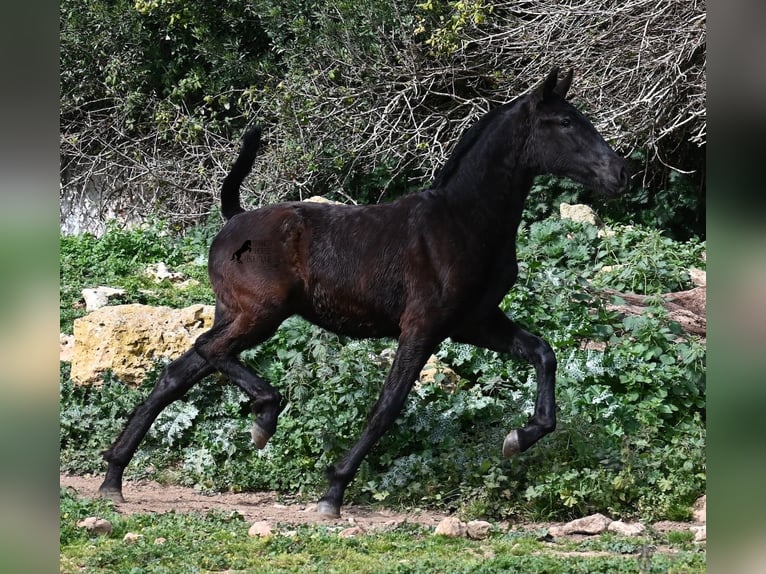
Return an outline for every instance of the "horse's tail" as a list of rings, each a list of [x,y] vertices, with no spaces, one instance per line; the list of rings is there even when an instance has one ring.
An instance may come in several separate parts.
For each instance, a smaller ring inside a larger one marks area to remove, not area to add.
[[[261,127],[256,126],[245,133],[240,153],[223,182],[221,194],[221,213],[227,221],[237,214],[244,211],[240,203],[240,186],[251,170],[260,145]]]

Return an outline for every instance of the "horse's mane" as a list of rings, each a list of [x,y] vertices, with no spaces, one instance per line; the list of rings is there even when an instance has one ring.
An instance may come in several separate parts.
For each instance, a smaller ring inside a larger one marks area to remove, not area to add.
[[[486,129],[499,115],[513,106],[520,100],[517,98],[512,101],[494,108],[485,114],[466,131],[458,141],[448,159],[441,169],[437,174],[431,188],[439,188],[444,186],[457,170],[462,158],[469,152],[484,133]]]

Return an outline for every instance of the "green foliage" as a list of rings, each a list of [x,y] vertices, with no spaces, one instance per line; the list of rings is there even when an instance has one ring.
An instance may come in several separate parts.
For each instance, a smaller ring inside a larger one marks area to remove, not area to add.
[[[214,300],[207,278],[207,252],[210,240],[220,224],[196,226],[180,237],[160,221],[128,230],[112,223],[102,237],[87,234],[76,236],[61,236],[60,242],[60,332],[71,333],[73,320],[85,313],[82,301],[82,289],[105,286],[126,289],[125,302],[181,307],[199,303],[213,304]],[[172,271],[182,273],[188,281],[181,286],[168,280],[157,282],[147,274],[148,266],[162,262]]]
[[[448,340],[438,349],[438,357],[462,377],[455,391],[438,383],[416,384],[400,417],[362,465],[346,500],[436,506],[459,511],[468,517],[564,518],[599,511],[618,517],[686,519],[691,503],[705,490],[705,343],[671,323],[661,305],[650,305],[642,316],[624,316],[610,309],[601,288],[628,289],[654,294],[690,287],[686,267],[703,265],[704,244],[696,240],[680,243],[645,228],[613,225],[616,235],[601,237],[591,225],[551,217],[523,226],[519,239],[520,279],[502,303],[503,310],[549,341],[558,355],[558,429],[524,454],[509,460],[501,459],[500,450],[505,433],[525,423],[534,406],[535,380],[530,365]],[[125,474],[212,490],[275,489],[314,498],[326,488],[324,471],[355,443],[387,373],[393,340],[345,340],[292,317],[267,342],[242,354],[244,361],[277,386],[289,402],[266,449],[257,452],[250,442],[251,415],[246,395],[217,376],[211,376],[161,413]],[[126,299],[145,297],[139,290],[138,270],[156,258],[182,269],[198,268],[212,230],[204,227],[177,238],[158,228],[127,231],[111,228],[104,237],[62,238],[62,316],[83,285],[133,286]],[[76,472],[103,472],[99,453],[115,439],[130,412],[147,394],[163,365],[159,365],[140,388],[129,388],[107,375],[101,388],[75,387],[61,369],[61,468]],[[171,284],[158,290],[157,298],[175,306],[187,304],[189,296]],[[603,265],[622,265],[619,272],[603,273]]]

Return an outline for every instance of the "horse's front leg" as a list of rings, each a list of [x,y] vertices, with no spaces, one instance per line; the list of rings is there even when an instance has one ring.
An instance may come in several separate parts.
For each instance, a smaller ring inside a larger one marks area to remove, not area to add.
[[[340,516],[340,510],[346,488],[353,479],[362,461],[374,445],[392,424],[401,411],[407,396],[429,356],[437,344],[432,339],[418,335],[403,335],[399,338],[399,344],[394,360],[379,397],[370,414],[368,424],[357,442],[339,463],[328,469],[329,488],[318,504],[317,511],[324,516],[335,518]]]
[[[523,359],[533,364],[536,374],[537,392],[534,413],[525,427],[513,430],[506,436],[503,446],[503,456],[510,457],[526,450],[541,438],[556,429],[555,378],[557,364],[555,354],[547,342],[523,329],[506,316],[499,308],[486,317],[450,336],[453,340],[485,348],[517,358]]]

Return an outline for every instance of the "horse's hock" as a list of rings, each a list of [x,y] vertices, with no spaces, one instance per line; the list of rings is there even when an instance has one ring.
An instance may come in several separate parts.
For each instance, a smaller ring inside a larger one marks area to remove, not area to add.
[[[76,384],[100,384],[103,372],[110,371],[118,378],[128,384],[139,385],[158,359],[174,359],[189,349],[199,335],[210,328],[213,322],[214,307],[210,305],[194,305],[181,309],[133,304],[106,306],[74,321],[74,348],[72,356],[71,377]]]

